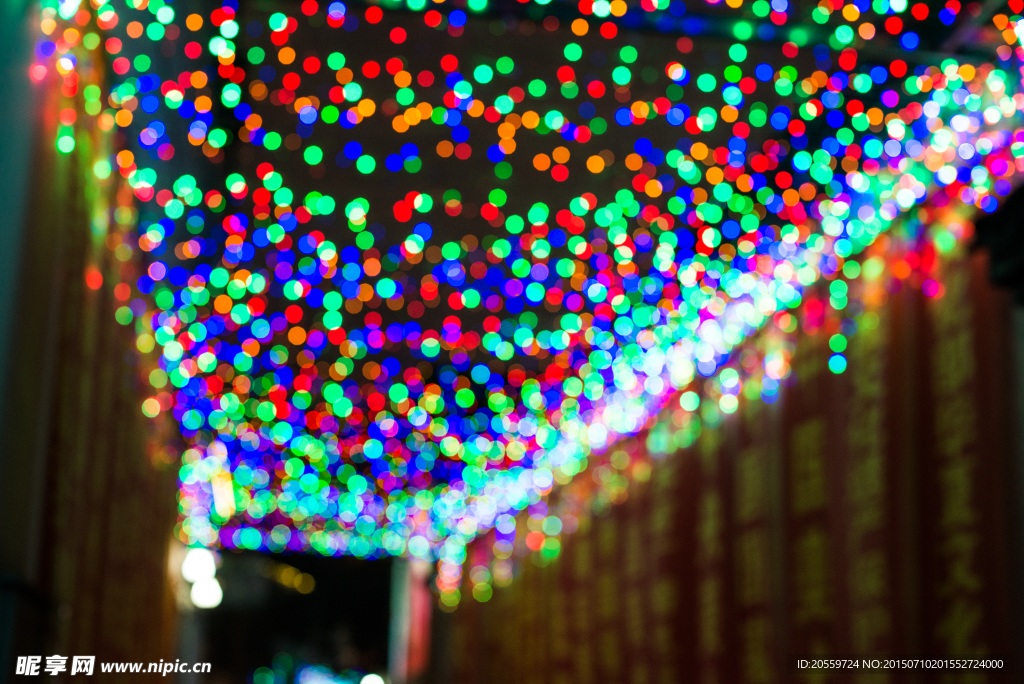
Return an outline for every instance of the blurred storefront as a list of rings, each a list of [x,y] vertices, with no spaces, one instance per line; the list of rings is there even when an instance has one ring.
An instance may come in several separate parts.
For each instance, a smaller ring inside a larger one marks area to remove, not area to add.
[[[580,519],[556,561],[537,553],[485,603],[470,602],[454,613],[456,682],[621,682],[944,681],[940,672],[854,671],[825,675],[798,672],[795,659],[909,654],[1005,660],[1006,667],[971,675],[978,681],[1016,681],[1019,640],[1020,505],[1015,390],[1019,386],[1012,354],[1014,313],[1009,294],[990,286],[986,254],[960,251],[941,259],[936,272],[946,290],[940,299],[929,299],[886,271],[857,294],[871,303],[847,349],[850,367],[842,376],[827,372],[829,328],[801,337],[792,359],[794,379],[773,405],[753,402],[715,427],[706,427],[688,448],[679,448],[680,422],[670,411],[644,435],[621,446],[594,469],[591,486],[615,501]],[[469,565],[467,584],[493,570]]]

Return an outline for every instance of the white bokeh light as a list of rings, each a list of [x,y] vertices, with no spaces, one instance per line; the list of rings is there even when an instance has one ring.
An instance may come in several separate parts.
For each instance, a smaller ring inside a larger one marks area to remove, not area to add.
[[[207,549],[203,548],[192,548],[187,553],[181,567],[181,575],[187,582],[194,583],[206,579],[213,579],[216,572],[216,562],[213,553]]]
[[[217,579],[211,577],[200,579],[193,584],[190,594],[191,601],[197,608],[213,608],[219,605],[223,598],[223,591]]]

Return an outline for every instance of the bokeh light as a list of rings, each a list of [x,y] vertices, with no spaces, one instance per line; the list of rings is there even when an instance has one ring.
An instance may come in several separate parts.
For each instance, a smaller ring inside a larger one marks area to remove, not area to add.
[[[667,415],[680,442],[752,400],[773,403],[791,372],[784,336],[820,328],[827,314],[842,324],[829,338],[831,372],[844,373],[846,342],[866,309],[853,292],[887,266],[872,250],[896,222],[921,243],[912,260],[887,265],[898,280],[914,277],[927,297],[942,296],[942,284],[930,277],[936,256],[970,234],[959,223],[935,224],[933,213],[955,205],[992,213],[1022,167],[1024,132],[1006,125],[1024,105],[1011,58],[1019,59],[1020,1],[992,20],[1005,39],[996,64],[917,59],[928,21],[959,22],[960,5],[853,2],[833,11],[828,1],[798,19],[787,0],[728,2],[713,19],[691,15],[682,0],[627,2],[527,3],[526,18],[495,19],[486,0],[471,0],[467,8],[392,0],[368,7],[305,0],[299,17],[242,8],[233,0],[184,17],[162,1],[87,6],[71,0],[44,3],[32,80],[60,79],[65,100],[54,145],[63,155],[93,154],[77,137],[86,125],[130,142],[87,162],[99,182],[124,184],[114,223],[134,229],[106,237],[116,257],[139,268],[119,292],[118,322],[134,327],[151,394],[140,406],[145,416],[175,421],[182,440],[178,537],[189,545],[374,557],[388,554],[438,560],[442,603],[457,605],[467,543],[490,533],[499,568],[518,537],[534,552],[555,556],[572,521],[547,513],[546,496]],[[101,93],[93,64],[108,59],[114,76]],[[472,592],[486,601],[493,575],[488,569]],[[200,577],[198,603],[215,601],[212,585]],[[409,48],[430,38],[445,54]],[[92,290],[104,282],[95,268],[83,276]],[[617,471],[636,471],[628,456]]]

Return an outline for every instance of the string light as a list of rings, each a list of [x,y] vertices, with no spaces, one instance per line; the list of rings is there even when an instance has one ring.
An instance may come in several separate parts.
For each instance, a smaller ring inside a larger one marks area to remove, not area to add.
[[[144,272],[120,287],[118,322],[135,326],[153,393],[141,406],[147,416],[171,415],[183,438],[178,535],[186,544],[371,557],[389,554],[438,559],[443,603],[457,604],[467,542],[492,529],[497,549],[516,540],[519,511],[536,522],[525,537],[532,551],[555,553],[566,521],[546,513],[545,497],[625,438],[651,427],[664,410],[672,411],[682,441],[752,398],[772,402],[790,371],[786,345],[761,345],[752,363],[737,363],[759,330],[817,329],[825,311],[861,314],[848,285],[871,267],[866,252],[897,218],[923,231],[917,213],[957,202],[994,212],[1024,154],[1024,134],[1006,127],[1024,103],[1008,61],[1019,56],[1016,15],[993,20],[1005,39],[998,66],[946,59],[937,66],[871,58],[872,46],[898,47],[912,59],[932,10],[918,2],[821,4],[797,24],[786,1],[728,2],[732,23],[694,15],[683,2],[581,0],[564,20],[531,3],[530,19],[486,21],[484,0],[456,10],[443,3],[391,2],[358,10],[342,2],[303,1],[300,15],[241,13],[235,0],[183,17],[168,3],[151,0],[120,6],[44,2],[33,81],[58,75],[70,107],[62,109],[55,145],[61,154],[81,154],[75,133],[85,118],[103,131],[123,130],[132,144],[90,164],[98,181],[121,179],[137,202],[136,234],[111,248],[145,252]],[[106,54],[116,77],[107,94],[78,86],[82,67]],[[829,337],[831,372],[844,372],[848,325]],[[940,252],[963,234],[951,226],[930,236]],[[937,15],[945,26],[957,22],[961,3],[949,2]],[[157,70],[179,50],[191,71]],[[627,30],[641,27],[666,34],[639,41]],[[693,39],[703,32],[717,37],[702,54]],[[924,293],[940,297],[942,284],[926,278]],[[86,282],[95,290],[104,282],[97,270]],[[445,45],[443,56],[413,46]]]

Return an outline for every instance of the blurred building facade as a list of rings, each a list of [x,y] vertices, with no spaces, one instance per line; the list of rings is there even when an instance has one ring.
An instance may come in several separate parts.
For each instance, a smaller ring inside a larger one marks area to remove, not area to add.
[[[945,296],[933,300],[884,276],[864,298],[878,303],[871,327],[851,336],[846,374],[828,373],[827,335],[801,335],[793,359],[794,381],[773,405],[752,401],[683,450],[658,437],[660,425],[622,446],[621,466],[651,473],[617,495],[623,502],[581,522],[577,533],[564,537],[562,554],[552,562],[523,561],[521,574],[483,603],[468,599],[454,614],[453,665],[457,682],[606,682],[965,681],[1010,682],[1020,677],[1021,595],[1020,420],[1013,390],[1020,385],[1012,354],[1014,312],[1009,293],[990,286],[987,255],[960,251],[940,265]],[[794,667],[795,657],[898,655],[1006,658],[1006,669],[956,674],[940,671],[800,673]],[[608,466],[593,470],[594,480],[608,477]]]
[[[168,573],[169,532],[176,516],[175,493],[176,470],[159,451],[151,451],[152,435],[138,409],[138,379],[132,334],[115,322],[111,271],[133,267],[119,262],[104,244],[107,221],[114,221],[119,198],[98,196],[85,161],[92,155],[59,155],[54,146],[61,81],[56,77],[32,89],[27,77],[38,20],[38,7],[23,1],[3,5],[0,23],[0,118],[4,124],[0,160],[5,170],[2,261],[3,294],[0,298],[0,420],[2,477],[0,483],[0,681],[12,680],[17,655],[95,655],[98,661],[174,659],[176,611]],[[82,135],[78,144],[103,144],[103,137]]]

